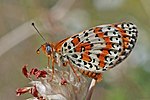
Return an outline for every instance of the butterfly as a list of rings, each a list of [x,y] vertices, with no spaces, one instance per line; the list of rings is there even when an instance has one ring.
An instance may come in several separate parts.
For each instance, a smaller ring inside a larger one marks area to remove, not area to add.
[[[37,51],[38,54],[41,48],[45,55],[47,55],[48,59],[48,64],[50,59],[52,62],[52,73],[54,73],[54,64],[58,64],[60,66],[64,66],[69,65],[72,69],[76,76],[79,78],[79,77],[76,73],[75,68],[84,75],[85,75],[98,81],[102,80],[102,72],[104,72],[114,67],[123,61],[130,53],[134,47],[137,40],[138,33],[136,25],[130,22],[120,22],[122,23],[109,24],[96,26],[94,27],[66,38],[56,43],[51,43],[47,42],[42,45],[41,46]]]

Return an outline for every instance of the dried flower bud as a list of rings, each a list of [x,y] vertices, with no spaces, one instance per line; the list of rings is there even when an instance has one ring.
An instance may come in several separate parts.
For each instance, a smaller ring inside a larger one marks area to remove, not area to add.
[[[82,75],[78,73],[80,77],[80,82],[77,78],[72,71],[72,69],[70,72],[66,71],[58,70],[56,68],[53,76],[53,80],[51,80],[52,74],[52,70],[48,68],[46,68],[42,70],[36,69],[38,68],[32,68],[29,72],[27,69],[27,65],[24,65],[22,69],[22,72],[26,78],[29,78],[31,82],[30,81],[31,87],[28,87],[20,88],[16,90],[17,96],[21,96],[20,95],[25,93],[29,93],[33,95],[33,98],[26,99],[29,100],[50,100],[54,99],[61,100],[70,100],[83,99],[87,90],[87,82],[86,80]],[[35,77],[34,81],[31,76],[35,76]]]

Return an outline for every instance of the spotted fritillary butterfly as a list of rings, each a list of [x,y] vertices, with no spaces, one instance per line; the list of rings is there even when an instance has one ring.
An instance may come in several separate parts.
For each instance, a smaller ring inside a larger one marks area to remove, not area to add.
[[[103,25],[100,25],[76,34],[72,36],[62,40],[55,44],[49,43],[47,42],[40,47],[37,51],[38,53],[40,48],[42,48],[43,52],[49,57],[47,58],[52,60],[52,64],[53,74],[54,72],[54,65],[55,63],[61,66],[61,65],[66,66],[68,63],[75,73],[74,67],[75,68],[76,68],[83,74],[94,79],[99,80],[101,79],[101,73],[116,66],[118,64],[122,62],[130,53],[134,47],[137,39],[137,34],[138,32],[136,27],[137,26],[132,23],[128,22],[124,22],[120,23]]]

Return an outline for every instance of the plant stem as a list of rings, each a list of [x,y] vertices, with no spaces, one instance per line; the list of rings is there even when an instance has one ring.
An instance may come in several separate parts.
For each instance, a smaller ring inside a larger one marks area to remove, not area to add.
[[[87,92],[86,100],[91,100],[92,95],[94,88],[96,84],[96,80],[94,79],[93,78]]]

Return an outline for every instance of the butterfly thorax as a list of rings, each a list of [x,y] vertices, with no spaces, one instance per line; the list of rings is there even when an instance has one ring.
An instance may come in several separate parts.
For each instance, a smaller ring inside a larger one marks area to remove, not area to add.
[[[54,49],[53,58],[54,56],[55,62],[59,65],[57,66],[62,66],[60,65],[66,66],[67,62],[68,62],[68,58],[66,54],[62,53],[62,45],[65,44],[63,43],[69,39],[70,38],[65,38],[67,39],[62,40],[55,44]]]
[[[66,55],[62,55],[60,52],[56,52],[56,50],[53,54],[53,59],[56,61],[54,62],[58,64],[58,66],[66,66],[66,65],[68,61],[67,56]]]

